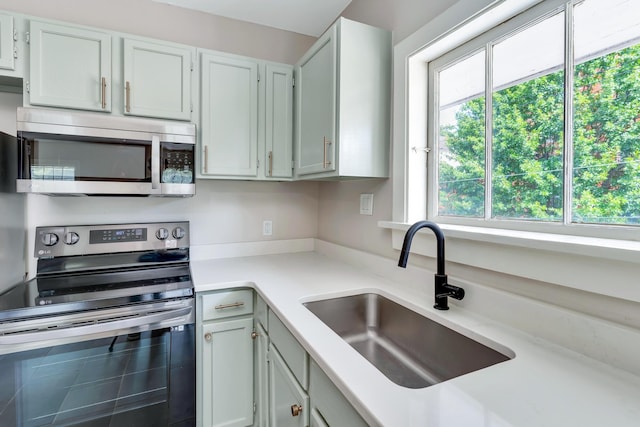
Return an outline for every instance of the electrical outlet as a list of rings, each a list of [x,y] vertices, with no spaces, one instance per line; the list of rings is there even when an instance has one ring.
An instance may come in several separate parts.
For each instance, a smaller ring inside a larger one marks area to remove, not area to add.
[[[263,236],[271,236],[273,232],[273,225],[271,220],[266,220],[264,221],[263,222]]]

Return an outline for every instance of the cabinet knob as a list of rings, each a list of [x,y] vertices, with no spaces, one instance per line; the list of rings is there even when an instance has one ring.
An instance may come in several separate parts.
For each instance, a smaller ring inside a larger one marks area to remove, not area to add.
[[[212,339],[212,334],[210,332],[206,332],[208,333],[205,333],[204,337],[205,341],[210,342]]]
[[[303,407],[302,406],[297,404],[293,404],[291,407],[291,412],[292,416],[299,416],[302,411],[303,411]]]
[[[255,340],[259,335],[256,331],[252,331],[251,336],[251,338]]]

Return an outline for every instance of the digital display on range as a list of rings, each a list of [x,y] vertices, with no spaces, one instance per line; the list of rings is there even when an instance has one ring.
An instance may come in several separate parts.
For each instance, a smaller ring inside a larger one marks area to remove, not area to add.
[[[128,242],[147,241],[147,228],[129,228],[127,229],[117,229],[95,230],[90,230],[90,244],[105,243]]]

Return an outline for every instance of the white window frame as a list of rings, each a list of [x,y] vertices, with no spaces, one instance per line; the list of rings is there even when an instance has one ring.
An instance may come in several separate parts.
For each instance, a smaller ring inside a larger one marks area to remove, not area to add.
[[[636,227],[572,224],[537,223],[526,221],[492,221],[427,216],[427,196],[433,201],[433,189],[427,194],[427,182],[432,181],[434,171],[432,155],[425,153],[428,127],[424,117],[428,117],[427,64],[437,58],[508,20],[514,29],[565,6],[566,0],[461,0],[415,33],[394,47],[393,182],[393,209],[391,221],[381,221],[378,226],[392,230],[392,247],[400,250],[405,232],[411,223],[428,218],[439,223],[447,238],[447,261],[512,275],[636,301],[640,301],[640,287],[633,285],[629,279],[638,273],[640,262],[640,232]],[[411,250],[421,255],[434,256],[434,245],[428,233],[418,233]],[[609,280],[602,273],[613,265],[617,271]]]

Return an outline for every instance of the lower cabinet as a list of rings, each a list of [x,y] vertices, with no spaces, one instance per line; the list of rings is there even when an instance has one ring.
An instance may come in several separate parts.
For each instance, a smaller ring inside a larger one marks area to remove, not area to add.
[[[281,427],[303,427],[308,426],[309,398],[306,392],[298,383],[296,379],[289,369],[285,361],[272,343],[269,348],[269,399],[270,425]]]
[[[311,403],[311,426],[347,426],[352,427],[367,426],[367,424],[350,404],[333,383],[320,368],[315,361],[311,360],[310,365],[310,379],[309,392]]]
[[[254,422],[254,325],[252,309],[248,307],[253,297],[251,289],[217,293],[208,293],[198,296],[197,323],[196,327],[197,337],[196,345],[199,358],[197,365],[197,417],[199,426],[208,427],[243,427],[252,426]],[[248,294],[250,301],[245,301]]]
[[[196,345],[199,358],[197,365],[197,425],[205,427],[329,427],[357,427],[368,425],[318,365],[306,352],[293,335],[257,294],[247,288],[234,290],[199,293],[197,299],[196,328],[197,336]]]

